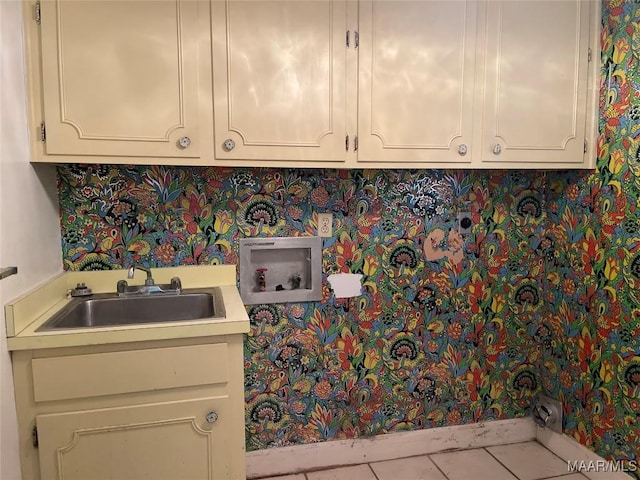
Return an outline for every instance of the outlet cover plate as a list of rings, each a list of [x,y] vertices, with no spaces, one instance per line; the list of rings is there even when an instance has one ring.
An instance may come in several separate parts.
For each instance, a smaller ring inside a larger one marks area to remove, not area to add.
[[[318,224],[317,228],[318,236],[323,237],[332,237],[333,217],[332,213],[317,213],[318,220]]]

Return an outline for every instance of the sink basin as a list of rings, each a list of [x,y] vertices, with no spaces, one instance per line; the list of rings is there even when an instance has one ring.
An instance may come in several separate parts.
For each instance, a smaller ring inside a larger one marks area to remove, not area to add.
[[[75,297],[61,310],[39,327],[36,331],[48,331],[62,329],[88,328],[184,321],[197,319],[218,318],[225,316],[221,293],[218,287],[206,289],[186,289],[178,294],[154,294],[122,297],[115,294],[96,294],[89,297]]]

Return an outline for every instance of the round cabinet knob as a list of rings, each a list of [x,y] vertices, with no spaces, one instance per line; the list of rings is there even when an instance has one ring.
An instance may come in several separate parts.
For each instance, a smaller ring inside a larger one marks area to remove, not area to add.
[[[228,151],[230,151],[234,149],[235,147],[235,142],[231,139],[227,139],[224,143],[224,148]]]
[[[206,421],[211,424],[211,423],[215,423],[218,419],[219,418],[218,414],[214,411],[210,411],[206,416]]]
[[[502,149],[501,145],[499,144],[495,144],[493,147],[493,152],[495,155],[499,155],[501,153]]]
[[[182,137],[178,140],[178,144],[181,148],[185,149],[190,146],[191,142],[190,138],[186,136],[183,137]]]
[[[468,150],[467,146],[465,144],[461,144],[458,148],[458,151],[459,155],[463,156],[467,154]]]

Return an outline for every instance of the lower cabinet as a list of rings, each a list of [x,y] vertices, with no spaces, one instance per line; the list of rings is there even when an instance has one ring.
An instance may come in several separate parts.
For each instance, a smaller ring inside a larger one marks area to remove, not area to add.
[[[209,344],[200,339],[79,347],[12,352],[17,403],[23,480],[177,480],[193,480],[245,479],[242,335],[210,337]]]
[[[116,479],[210,479],[232,478],[230,460],[226,451],[224,436],[229,429],[228,412],[228,397],[214,397],[201,399],[41,415],[36,416],[41,477],[45,479],[85,480]]]

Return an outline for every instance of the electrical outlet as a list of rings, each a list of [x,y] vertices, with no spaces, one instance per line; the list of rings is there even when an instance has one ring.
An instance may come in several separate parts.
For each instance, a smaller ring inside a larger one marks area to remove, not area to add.
[[[457,214],[457,227],[458,233],[463,234],[467,234],[471,233],[472,221],[471,212],[462,212]]]
[[[320,237],[332,237],[333,217],[331,213],[317,213],[318,220],[318,224],[317,231]]]

